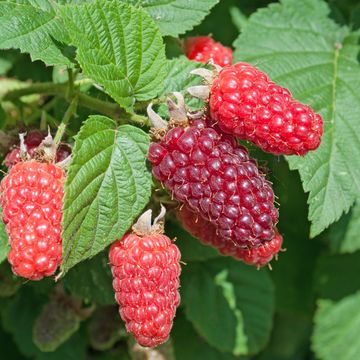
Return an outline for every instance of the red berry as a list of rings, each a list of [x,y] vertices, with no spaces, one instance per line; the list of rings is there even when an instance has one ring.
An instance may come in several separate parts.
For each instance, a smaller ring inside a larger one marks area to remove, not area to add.
[[[282,247],[283,240],[282,236],[277,232],[275,236],[272,240],[265,242],[258,247],[247,249],[243,249],[239,252],[238,256],[246,263],[250,265],[254,265],[260,267],[267,265],[281,250],[281,245]]]
[[[323,131],[323,121],[320,115],[315,113],[310,107],[294,100],[289,90],[277,85],[269,79],[267,75],[249,64],[245,63],[237,63],[223,68],[213,82],[210,92],[210,109],[212,117],[216,120],[223,131],[230,133],[242,139],[249,140],[264,150],[277,155],[286,154],[304,155],[310,150],[316,149],[320,144]]]
[[[8,258],[15,274],[33,280],[39,280],[45,276],[52,276],[61,262],[61,231],[62,209],[64,176],[61,168],[53,164],[49,164],[32,161],[18,163],[12,167],[8,174],[1,182],[1,204],[3,208],[3,219],[9,236],[10,250]]]
[[[226,136],[207,126],[205,121],[195,120],[187,128],[179,127],[172,128],[160,142],[151,144],[148,157],[153,166],[153,175],[158,180],[169,190],[175,199],[186,204],[197,214],[210,221],[216,228],[219,235],[226,240],[234,242],[241,247],[259,245],[264,241],[272,239],[275,235],[273,230],[278,218],[278,212],[274,205],[274,194],[270,184],[259,171],[254,160],[250,158],[248,152],[244,147],[237,145],[233,138]]]
[[[232,62],[232,50],[229,48],[224,46],[220,43],[214,41],[211,37],[204,36],[200,37],[191,37],[186,39],[184,46],[186,56],[191,60],[205,63],[209,61],[209,60],[213,60],[215,64],[221,66],[230,65]]]
[[[110,248],[109,257],[113,275],[113,287],[116,293],[115,297],[120,309],[120,314],[126,325],[127,330],[132,334],[140,345],[148,347],[154,347],[163,343],[168,339],[176,311],[180,301],[180,296],[178,292],[180,271],[180,252],[167,236],[159,234],[139,235],[131,233],[114,243]]]
[[[280,234],[276,233],[275,237],[271,240],[263,242],[260,246],[251,248],[242,248],[233,242],[220,237],[217,233],[215,226],[208,221],[198,216],[186,206],[181,207],[183,208],[177,210],[176,215],[185,229],[193,236],[200,240],[203,244],[212,246],[218,250],[222,255],[231,256],[237,260],[241,260],[250,265],[254,265],[258,267],[264,266],[270,262],[276,254],[280,251],[282,243],[282,238]]]
[[[47,135],[47,132],[38,130],[32,130],[25,136],[24,143],[25,149],[30,158],[33,158],[36,150]],[[9,168],[9,169],[16,164],[22,161],[20,148],[21,147],[17,146],[11,150],[6,156],[4,162],[5,166]],[[59,162],[63,160],[71,154],[71,149],[69,145],[65,144],[60,144],[58,148],[56,153],[56,157],[55,161]]]

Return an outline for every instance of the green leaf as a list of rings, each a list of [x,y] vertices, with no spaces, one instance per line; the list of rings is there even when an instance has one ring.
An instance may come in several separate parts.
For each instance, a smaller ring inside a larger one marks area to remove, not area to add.
[[[334,300],[338,300],[357,291],[360,287],[360,278],[358,275],[360,271],[360,252],[355,253],[350,255],[349,254],[343,255],[324,255],[320,257],[318,263],[315,275],[315,288],[322,298],[326,298]]]
[[[153,98],[161,91],[164,79],[166,75],[165,67],[166,63],[164,45],[158,29],[149,15],[142,10],[114,0],[104,2],[97,0],[92,3],[76,6],[65,6],[60,11],[73,43],[77,48],[77,58],[85,74],[104,87],[105,91],[111,96],[122,106],[129,110],[133,107],[135,100],[141,101]]]
[[[111,304],[115,303],[114,292],[112,286],[112,276],[110,267],[108,262],[108,256],[106,252],[102,252],[92,259],[83,262],[71,269],[63,281],[66,288],[74,295],[81,297],[87,302],[93,302],[101,304]]]
[[[312,338],[312,348],[318,358],[322,360],[335,360],[339,359],[346,360],[351,360],[360,358],[360,344],[358,340],[358,335],[360,331],[360,292],[345,298],[337,303],[330,300],[324,300],[322,299],[318,301],[318,308],[315,315],[315,321],[314,332]]]
[[[357,93],[360,86],[360,69],[357,56],[359,50],[358,41],[359,36],[351,33],[347,28],[342,28],[328,18],[329,10],[327,5],[321,1],[304,0],[300,2],[296,0],[283,0],[281,4],[273,4],[251,16],[242,33],[235,42],[236,50],[234,56],[236,60],[243,60],[254,64],[271,76],[273,80],[289,88],[297,99],[311,106],[324,117],[324,134],[320,148],[303,157],[287,157],[291,168],[299,170],[305,191],[309,193],[309,218],[312,223],[310,236],[315,236],[339,218],[343,212],[347,212],[360,192],[360,124],[358,120],[360,115],[360,98]]]
[[[331,243],[333,249],[335,249],[339,253],[352,253],[360,249],[360,240],[359,236],[360,220],[360,202],[357,202],[352,209],[350,213],[343,216],[337,223],[330,227],[326,237]]]
[[[7,257],[8,253],[10,249],[8,237],[5,225],[2,220],[2,210],[0,207],[0,265]]]
[[[149,144],[148,135],[138,128],[128,125],[124,125],[117,128],[115,122],[104,116],[92,116],[85,122],[76,138],[75,145],[73,151],[73,159],[66,179],[63,212],[63,260],[61,268],[65,272],[79,262],[95,255],[124,234],[148,202],[151,192],[151,175],[146,166],[146,156]]]
[[[56,14],[51,0],[26,0],[5,0],[0,2],[0,49],[18,48],[22,52],[29,53],[33,61],[38,60],[42,60],[48,65],[71,65],[70,60],[63,54],[63,50],[66,46],[68,39],[66,31],[63,26],[61,21]]]
[[[189,2],[189,0],[169,0],[165,1],[161,0],[124,0],[129,3],[141,5],[153,18],[161,31],[162,35],[168,35],[176,37],[180,34],[182,34],[191,29],[202,21],[209,13],[211,8],[219,2],[219,0],[198,0]]]
[[[194,263],[189,268],[185,267],[183,273],[184,277],[182,291],[182,296],[187,317],[193,324],[196,330],[206,339],[208,343],[221,351],[231,352],[235,355],[246,354],[252,354],[260,351],[266,344],[270,335],[274,306],[274,294],[272,284],[266,271],[258,271],[254,268],[235,261],[231,259],[222,258],[204,262]]]
[[[238,358],[228,353],[223,353],[212,347],[204,341],[204,339],[197,334],[191,323],[181,314],[176,316],[171,336],[173,343],[176,359],[199,360],[199,354],[201,354],[201,359],[212,360],[234,360]]]

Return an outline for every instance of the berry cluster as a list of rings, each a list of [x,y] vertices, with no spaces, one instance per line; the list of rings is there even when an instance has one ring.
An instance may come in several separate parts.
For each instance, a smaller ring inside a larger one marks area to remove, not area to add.
[[[216,65],[223,66],[230,65],[232,62],[232,50],[224,46],[220,43],[214,41],[211,37],[203,36],[198,37],[193,37],[187,38],[184,44],[184,50],[186,55],[189,59],[194,61],[206,63],[212,60]]]
[[[180,271],[180,252],[168,237],[155,230],[141,230],[135,225],[134,232],[126,235],[120,240],[114,243],[110,248],[109,257],[113,275],[113,285],[116,300],[120,307],[120,314],[126,325],[127,330],[132,333],[139,344],[149,347],[154,347],[164,342],[168,339],[176,309],[180,303],[180,296],[178,292]],[[139,220],[140,222],[150,213],[146,212]]]
[[[1,181],[1,205],[3,209],[3,219],[9,236],[10,250],[8,258],[15,274],[33,280],[39,280],[45,276],[53,275],[61,261],[61,229],[64,174],[61,168],[53,164],[49,164],[32,161],[18,163],[13,166],[6,177]]]

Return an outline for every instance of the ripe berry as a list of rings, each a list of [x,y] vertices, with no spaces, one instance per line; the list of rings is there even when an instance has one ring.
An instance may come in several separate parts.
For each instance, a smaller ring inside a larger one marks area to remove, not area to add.
[[[193,211],[209,221],[215,226],[220,237],[234,242],[241,247],[248,246],[256,246],[267,240],[271,240],[275,234],[273,229],[278,219],[278,212],[274,205],[274,194],[270,184],[259,171],[255,161],[251,159],[246,149],[235,142],[233,138],[226,136],[207,126],[206,122],[202,120],[193,120],[185,127],[178,126],[170,129],[160,143],[151,143],[148,157],[153,166],[152,170],[154,177],[162,183],[175,199],[188,205]]]
[[[38,130],[32,130],[25,136],[24,141],[24,149],[30,158],[34,157],[35,152],[39,146],[46,136],[47,134],[46,132]],[[5,158],[4,163],[6,167],[10,168],[21,161],[22,161],[20,147],[16,146],[7,154]],[[60,144],[56,152],[56,162],[59,162],[63,160],[71,154],[71,149],[69,145],[65,144]]]
[[[212,59],[216,65],[223,66],[230,65],[232,62],[232,50],[229,48],[224,46],[220,43],[215,41],[210,37],[204,36],[199,37],[191,37],[186,39],[184,46],[185,53],[188,58],[197,62],[201,62],[205,63]]]
[[[9,261],[15,274],[33,280],[39,280],[45,276],[52,276],[61,261],[61,230],[63,191],[64,174],[61,168],[53,164],[49,164],[32,161],[18,163],[12,167],[8,175],[1,181],[1,204],[3,208],[3,220],[6,225],[11,249],[8,256]]]
[[[275,237],[271,240],[263,242],[259,247],[245,248],[240,247],[235,243],[220,237],[217,233],[215,226],[208,221],[198,216],[185,205],[176,211],[176,215],[183,226],[190,234],[200,240],[203,244],[212,246],[218,250],[223,255],[230,256],[237,260],[241,260],[250,265],[254,265],[258,267],[264,266],[270,262],[276,254],[280,251],[282,243],[282,238],[280,234],[276,233]]]
[[[323,122],[321,116],[317,114],[308,106],[296,101],[288,90],[274,83],[264,73],[247,63],[239,63],[225,67],[212,79],[212,73],[205,69],[198,69],[192,73],[203,76],[212,83],[210,91],[210,112],[212,117],[223,131],[254,143],[265,151],[278,155],[305,155],[308,151],[316,149],[320,144],[323,131]],[[209,93],[208,85],[204,87],[195,87],[188,89],[194,96],[207,97]]]
[[[136,232],[125,235],[122,239],[115,242],[110,248],[109,257],[113,275],[113,287],[116,293],[115,298],[120,308],[120,314],[126,325],[127,330],[132,334],[140,345],[148,347],[155,347],[167,341],[175,314],[180,301],[180,296],[178,292],[180,271],[180,252],[168,237],[152,230],[143,232],[136,225],[132,228]]]

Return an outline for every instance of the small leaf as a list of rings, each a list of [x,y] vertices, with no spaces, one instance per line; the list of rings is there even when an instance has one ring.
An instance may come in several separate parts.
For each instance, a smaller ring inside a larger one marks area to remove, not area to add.
[[[91,116],[82,127],[76,138],[72,161],[65,186],[65,193],[63,211],[63,255],[62,270],[66,272],[77,263],[95,255],[124,234],[148,202],[151,192],[151,176],[146,166],[146,155],[149,144],[148,135],[138,128],[128,125],[124,125],[117,128],[115,122],[108,118],[101,116]]]
[[[312,338],[312,348],[318,358],[322,360],[333,360],[338,359],[347,360],[351,360],[360,358],[360,344],[358,340],[358,335],[360,331],[360,292],[349,296],[336,303],[330,300],[324,300],[322,299],[318,301],[318,308],[315,315],[315,321],[314,332]]]
[[[269,338],[272,324],[272,319],[274,308],[274,296],[272,284],[266,271],[258,271],[254,268],[230,259],[221,258],[204,262],[194,263],[189,268],[185,267],[184,271],[183,291],[182,296],[187,317],[193,324],[195,328],[207,341],[211,345],[221,351],[226,351],[237,355],[258,353],[265,346]]]
[[[18,48],[23,52],[29,53],[33,61],[38,60],[42,60],[48,65],[71,65],[71,62],[63,55],[61,50],[56,43],[54,39],[59,43],[65,42],[66,43],[68,39],[66,31],[62,25],[61,20],[57,17],[52,4],[51,0],[41,0],[43,1],[30,0],[26,1],[6,0],[0,2],[0,49]]]
[[[302,1],[292,0],[283,0],[281,4],[272,4],[266,9],[260,10],[250,17],[241,34],[235,43],[236,50],[234,54],[235,59],[252,63],[270,75],[273,80],[289,88],[297,99],[311,106],[324,117],[324,133],[321,146],[304,157],[288,156],[290,168],[299,170],[305,191],[309,193],[309,218],[312,222],[311,237],[321,232],[350,208],[360,191],[360,121],[360,99],[357,92],[360,87],[360,67],[357,56],[360,48],[358,44],[359,34],[351,33],[348,28],[341,27],[328,18],[329,9],[325,2],[309,0]]]
[[[142,10],[114,0],[104,2],[99,0],[79,6],[64,6],[60,11],[73,43],[77,48],[77,58],[85,74],[104,87],[105,91],[111,96],[122,106],[129,110],[133,107],[135,100],[142,101],[155,97],[162,88],[163,81],[166,75],[165,67],[166,62],[164,45],[159,31],[150,16]]]
[[[187,0],[171,0],[167,1],[159,0],[124,0],[128,3],[141,5],[153,18],[161,30],[162,35],[169,35],[175,37],[186,32],[202,22],[206,15],[208,15],[212,7],[217,4],[220,0],[198,0],[190,2]]]

